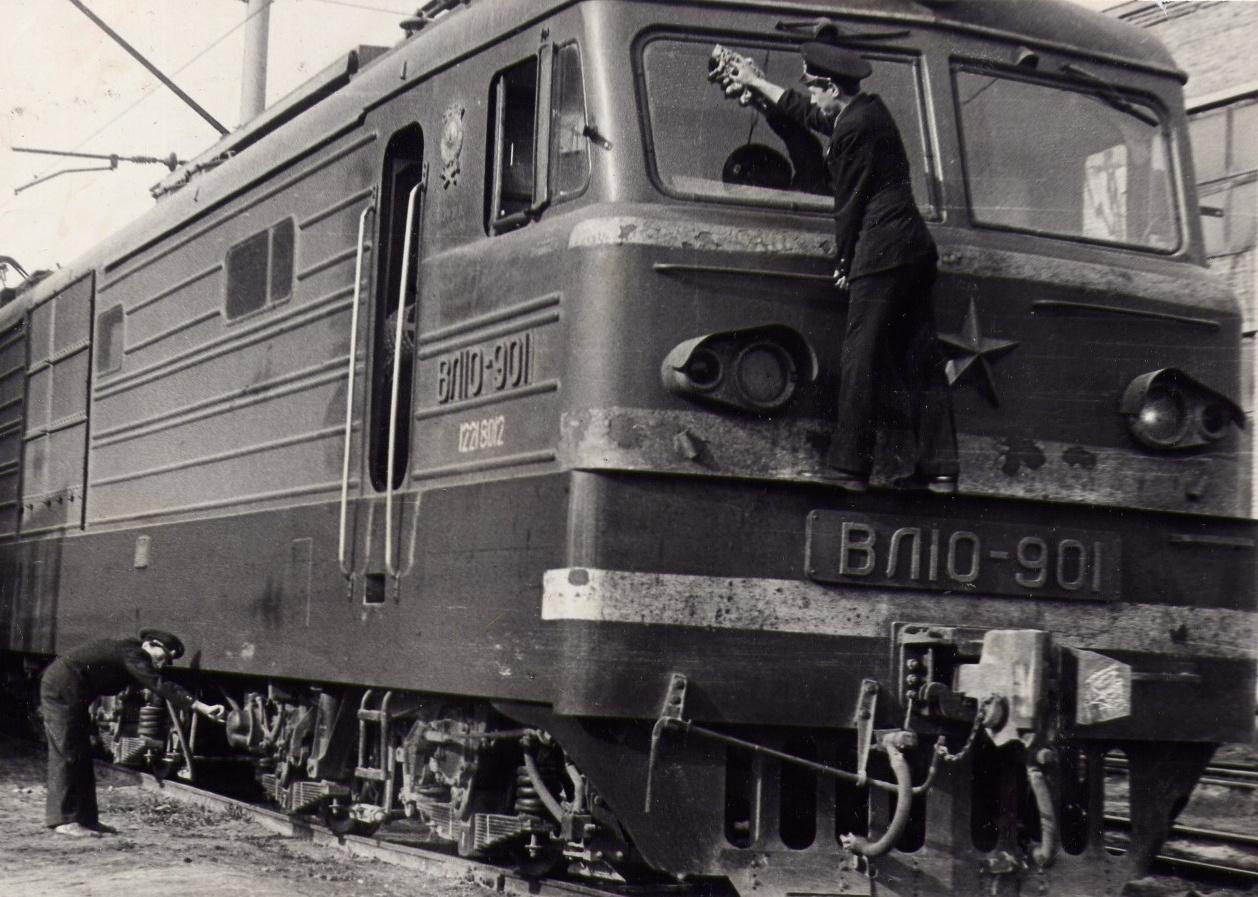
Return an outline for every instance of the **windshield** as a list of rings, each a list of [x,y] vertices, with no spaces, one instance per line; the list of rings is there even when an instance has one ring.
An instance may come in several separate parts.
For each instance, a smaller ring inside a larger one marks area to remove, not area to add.
[[[715,42],[663,38],[650,41],[643,50],[642,61],[655,174],[664,191],[689,198],[714,199],[826,211],[833,210],[833,194],[824,181],[822,134],[805,134],[788,145],[759,111],[724,96],[720,88],[707,80],[708,61]],[[861,84],[864,90],[880,95],[896,119],[910,159],[913,192],[919,205],[929,214],[933,207],[923,122],[919,71],[915,58],[865,53],[874,73]],[[802,61],[796,46],[781,45],[770,47],[719,41],[727,49],[755,60],[772,83],[801,90]],[[821,170],[823,177],[805,177],[804,171]]]
[[[974,223],[1170,251],[1179,246],[1179,226],[1175,215],[1165,124],[1157,111],[1108,87],[1082,85],[1077,89],[1017,79],[984,71],[958,70],[955,75],[967,185]]]

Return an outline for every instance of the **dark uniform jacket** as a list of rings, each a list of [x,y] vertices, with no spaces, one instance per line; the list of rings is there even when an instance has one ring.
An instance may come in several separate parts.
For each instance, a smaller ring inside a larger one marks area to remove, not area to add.
[[[121,639],[100,639],[78,646],[57,658],[44,674],[45,687],[54,689],[65,702],[78,701],[89,702],[95,697],[117,693],[129,684],[139,684],[171,702],[176,708],[187,709],[195,702],[193,696],[175,682],[163,679],[137,638]]]
[[[790,88],[777,100],[777,111],[815,130],[831,134],[825,157],[835,198],[836,266],[839,273],[853,279],[936,258],[936,247],[913,198],[908,158],[896,124],[882,100],[874,94],[861,93],[843,110],[832,130],[810,98]]]

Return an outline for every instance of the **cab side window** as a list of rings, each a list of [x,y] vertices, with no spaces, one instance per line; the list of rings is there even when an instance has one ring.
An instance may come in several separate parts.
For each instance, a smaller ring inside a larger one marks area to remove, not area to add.
[[[489,138],[494,153],[490,156],[489,189],[486,230],[495,231],[524,222],[520,216],[532,206],[535,182],[536,130],[538,59],[536,55],[501,72],[494,78],[491,89]]]
[[[501,233],[523,225],[536,218],[551,203],[581,194],[589,181],[591,164],[581,58],[578,45],[572,41],[556,46],[544,45],[539,53],[495,74],[490,86],[485,211],[485,230],[491,234]]]

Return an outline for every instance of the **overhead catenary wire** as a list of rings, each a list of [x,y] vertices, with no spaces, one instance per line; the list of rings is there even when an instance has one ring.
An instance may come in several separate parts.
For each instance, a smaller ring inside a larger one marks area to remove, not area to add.
[[[222,135],[228,134],[228,129],[175,83],[172,78],[163,72],[99,17],[80,0],[69,0],[69,1],[154,76]]]
[[[71,147],[73,151],[77,151],[103,133],[131,112],[155,93],[163,85],[159,82],[149,86],[137,99],[90,134]],[[182,73],[246,25],[251,18],[259,13],[255,12],[247,16],[204,47],[171,73],[175,75]],[[0,202],[0,212],[4,211],[16,200],[11,196]],[[35,178],[41,178],[47,172],[40,172]]]
[[[392,16],[402,16],[407,15],[413,12],[414,2],[408,4],[413,9],[403,10],[388,9],[355,2],[351,0],[311,0],[311,2],[322,3],[335,6],[385,14]],[[296,0],[296,2],[303,2],[303,0]]]

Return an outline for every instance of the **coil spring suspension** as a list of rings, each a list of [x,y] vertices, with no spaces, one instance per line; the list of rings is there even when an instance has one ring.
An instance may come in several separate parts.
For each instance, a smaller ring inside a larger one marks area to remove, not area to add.
[[[525,766],[521,765],[517,770],[514,808],[517,815],[528,816],[540,820],[544,818],[545,812],[543,803],[536,790]]]
[[[526,765],[522,764],[517,769],[514,809],[518,815],[529,816],[543,823],[550,823],[551,817],[545,803],[534,784]],[[545,752],[536,759],[536,769],[543,783],[553,796],[560,793],[563,772],[559,755],[553,752]]]
[[[162,741],[166,739],[169,722],[166,708],[160,704],[147,703],[140,708],[138,717],[137,730],[140,737],[155,741]]]

